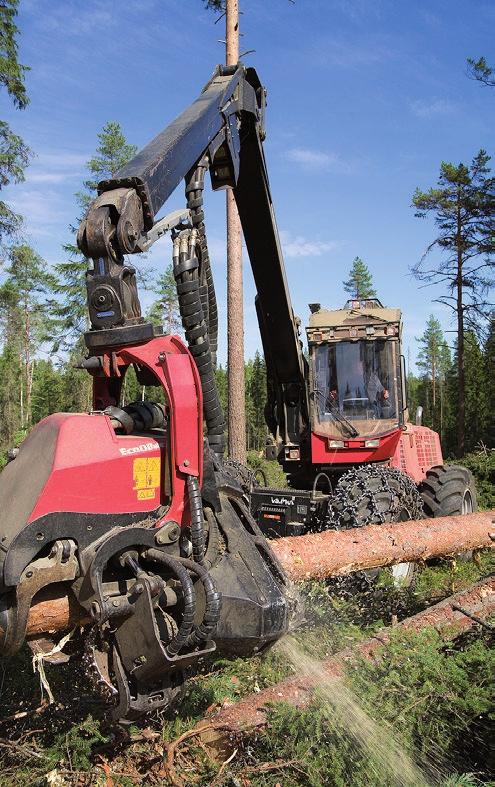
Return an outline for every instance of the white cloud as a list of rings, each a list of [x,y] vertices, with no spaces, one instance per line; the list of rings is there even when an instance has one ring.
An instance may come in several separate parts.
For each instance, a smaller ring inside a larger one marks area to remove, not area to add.
[[[318,256],[331,252],[340,247],[340,243],[333,241],[326,241],[315,238],[310,239],[300,235],[295,235],[288,231],[279,231],[284,255],[287,258]],[[226,239],[218,235],[212,235],[208,237],[208,247],[211,261],[213,265],[219,265],[224,267],[226,263]],[[244,249],[247,265],[247,251]]]
[[[298,148],[289,149],[285,154],[286,159],[308,170],[314,170],[316,169],[344,173],[350,173],[353,168],[351,164],[343,160],[336,154],[309,148]]]
[[[281,230],[280,235],[284,254],[287,258],[308,257],[320,256],[324,254],[329,253],[339,248],[340,244],[335,241],[324,241],[313,238],[309,239],[301,235],[293,235],[288,231]]]
[[[34,158],[26,172],[26,183],[30,186],[38,184],[62,184],[66,181],[75,178],[82,180],[85,164],[90,157],[88,154],[79,154],[68,151],[64,151],[54,152],[48,151],[39,154]]]
[[[431,100],[425,100],[421,99],[411,102],[410,107],[413,114],[421,118],[429,118],[434,116],[450,114],[456,110],[455,104],[445,99],[436,98]]]
[[[29,226],[32,224],[57,224],[59,219],[59,211],[54,211],[55,205],[60,209],[61,198],[59,194],[52,190],[38,190],[24,187],[17,190],[16,197],[9,202],[13,208],[27,219]]]

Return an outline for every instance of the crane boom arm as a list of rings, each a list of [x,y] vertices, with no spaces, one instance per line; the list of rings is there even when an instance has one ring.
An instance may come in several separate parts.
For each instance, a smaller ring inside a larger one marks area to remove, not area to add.
[[[156,215],[182,179],[193,171],[198,162],[207,161],[214,190],[229,186],[233,188],[257,291],[256,307],[267,366],[268,407],[267,420],[272,431],[277,432],[283,444],[298,444],[307,418],[306,367],[290,298],[263,150],[265,92],[254,69],[239,64],[235,67],[218,67],[197,100],[182,113],[111,178],[98,184],[99,195],[92,203],[78,234],[78,242],[83,252],[94,261],[94,267],[88,274],[88,302],[93,332],[104,330],[106,339],[94,337],[95,344],[109,341],[108,335],[117,328],[120,336],[134,337],[146,331],[140,309],[134,268],[125,263],[124,255],[141,251],[143,236],[153,230]],[[105,286],[117,296],[106,298]]]

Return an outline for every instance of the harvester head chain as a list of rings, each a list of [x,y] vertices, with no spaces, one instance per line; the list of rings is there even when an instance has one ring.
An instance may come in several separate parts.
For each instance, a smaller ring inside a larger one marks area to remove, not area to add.
[[[111,645],[109,641],[105,639],[100,626],[94,625],[90,630],[86,637],[85,644],[85,649],[82,659],[84,669],[89,681],[91,689],[105,704],[116,705],[118,698],[118,690],[113,686],[110,676],[110,665],[109,665]]]

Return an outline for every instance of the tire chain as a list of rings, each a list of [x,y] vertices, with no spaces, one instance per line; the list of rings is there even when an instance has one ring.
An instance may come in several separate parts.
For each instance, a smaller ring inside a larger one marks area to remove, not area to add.
[[[416,485],[410,478],[397,469],[379,465],[364,465],[347,471],[339,480],[335,488],[326,516],[319,524],[318,529],[342,530],[365,526],[369,524],[380,524],[397,521],[403,512],[407,513],[407,519],[424,519],[422,500]],[[357,593],[373,594],[375,590],[375,578],[372,572],[360,571],[349,576],[335,577],[329,580],[333,593],[338,596],[349,597]],[[389,496],[389,504],[386,511],[380,509],[376,495],[384,493]],[[363,502],[369,510],[364,517],[362,508]]]
[[[407,515],[407,519],[422,519],[424,516],[422,500],[417,487],[411,479],[399,470],[385,466],[365,465],[348,471],[340,478],[336,486],[325,520],[325,529],[346,529],[365,526],[369,524],[380,524],[397,521],[404,511]],[[384,493],[389,497],[389,504],[386,510],[380,509],[377,497]],[[365,516],[361,515],[363,502],[369,510]]]

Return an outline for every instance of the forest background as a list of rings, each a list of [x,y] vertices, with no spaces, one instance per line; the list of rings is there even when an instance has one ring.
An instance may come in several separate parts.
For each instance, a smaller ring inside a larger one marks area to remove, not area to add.
[[[495,181],[488,153],[482,149],[466,164],[439,163],[438,181],[428,189],[411,194],[412,208],[419,219],[428,219],[432,237],[424,255],[410,271],[420,287],[435,285],[433,302],[452,310],[452,330],[445,333],[434,309],[408,352],[409,414],[413,418],[418,406],[423,407],[423,423],[439,432],[446,457],[462,456],[474,451],[488,451],[495,446],[495,325],[493,303]],[[18,444],[34,424],[54,411],[87,410],[90,406],[90,376],[75,367],[85,351],[82,336],[87,327],[84,274],[88,264],[75,245],[75,232],[99,181],[110,176],[137,152],[137,146],[127,140],[119,123],[108,120],[98,134],[94,155],[86,163],[86,175],[76,194],[78,212],[67,231],[62,260],[49,265],[26,238],[26,222],[15,201],[0,201],[0,237],[2,248],[0,291],[0,406],[3,417],[0,422],[0,462],[5,463],[8,449]],[[19,62],[18,0],[10,0],[2,5],[0,85],[18,115],[30,104],[25,82],[29,67]],[[171,265],[160,274],[146,261],[140,268],[140,288],[145,292],[146,316],[167,332],[181,332]],[[266,372],[263,357],[257,352],[246,364],[247,450],[261,452],[267,436],[264,418]],[[5,120],[0,123],[0,185],[4,189],[22,181],[34,154]],[[373,283],[373,271],[357,256],[350,265],[349,277],[342,283],[342,298],[380,296]],[[493,101],[494,72],[483,56],[467,59],[465,76],[478,82],[488,101]],[[124,388],[125,404],[146,395],[131,372]],[[218,367],[217,381],[225,411],[228,368]]]

